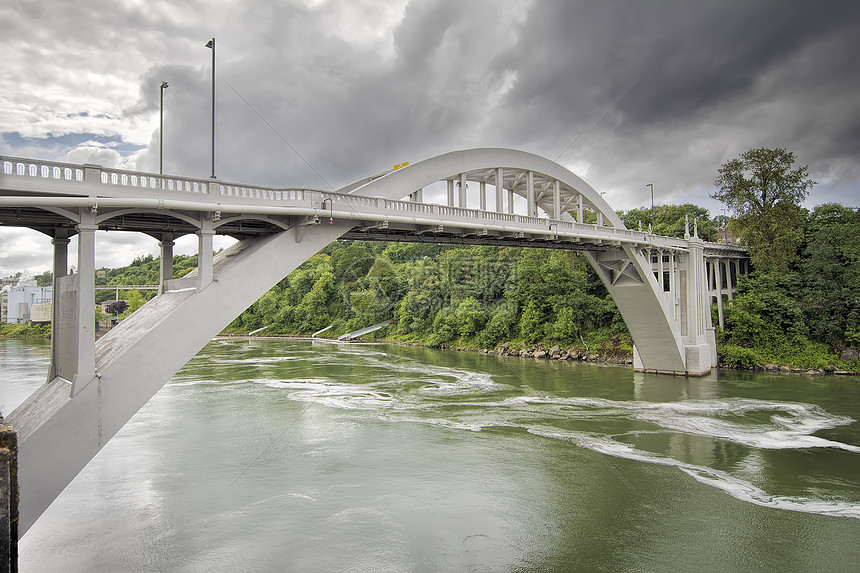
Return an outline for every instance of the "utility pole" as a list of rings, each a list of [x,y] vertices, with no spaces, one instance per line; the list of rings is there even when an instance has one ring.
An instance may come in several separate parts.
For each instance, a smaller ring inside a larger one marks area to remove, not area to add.
[[[212,115],[211,120],[211,179],[215,179],[215,100],[216,87],[215,72],[215,65],[216,61],[215,56],[215,38],[213,37],[207,42],[206,47],[211,49],[212,53],[212,82],[211,97],[212,101],[211,106]]]
[[[654,203],[653,184],[650,183],[645,186],[650,187],[651,195],[651,233],[654,233],[655,220],[654,207]]]
[[[164,91],[168,86],[168,81],[162,81],[160,88],[160,126],[159,133],[160,137],[159,152],[159,174],[163,176],[163,125],[164,95]]]

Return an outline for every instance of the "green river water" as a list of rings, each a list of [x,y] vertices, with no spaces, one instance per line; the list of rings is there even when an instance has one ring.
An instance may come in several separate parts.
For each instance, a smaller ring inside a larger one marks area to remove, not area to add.
[[[20,543],[21,572],[78,571],[512,572],[520,571],[860,571],[860,379],[722,371],[702,380],[637,374],[628,367],[565,363],[396,346],[228,339],[212,341],[126,425],[53,504]],[[49,347],[28,341],[0,340],[0,410],[8,413],[45,379]]]

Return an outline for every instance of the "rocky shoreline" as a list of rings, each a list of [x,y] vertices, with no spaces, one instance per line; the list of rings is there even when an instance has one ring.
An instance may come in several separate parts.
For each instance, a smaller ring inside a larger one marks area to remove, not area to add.
[[[633,359],[626,355],[593,353],[583,352],[575,348],[565,349],[557,344],[548,350],[538,345],[522,349],[513,348],[508,342],[495,349],[478,349],[463,347],[442,346],[443,349],[477,352],[481,354],[502,356],[553,360],[632,365]],[[840,369],[833,365],[816,369],[794,368],[784,365],[770,363],[762,367],[734,367],[718,363],[717,368],[728,370],[745,370],[762,372],[804,374],[810,376],[860,376],[860,372],[849,371]],[[426,346],[418,343],[405,343],[414,346]]]
[[[605,354],[593,352],[583,352],[575,348],[564,348],[559,345],[555,345],[549,349],[538,346],[532,346],[521,349],[514,348],[508,343],[504,343],[496,349],[476,349],[460,347],[448,347],[446,348],[461,351],[476,351],[481,354],[502,356],[567,361],[575,361],[617,364],[633,364],[633,359],[623,353]]]

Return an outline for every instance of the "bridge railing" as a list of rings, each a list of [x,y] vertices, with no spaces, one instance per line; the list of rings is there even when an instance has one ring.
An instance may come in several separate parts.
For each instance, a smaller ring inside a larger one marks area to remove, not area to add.
[[[288,200],[304,200],[306,189],[298,188],[270,188],[198,178],[158,175],[152,173],[85,164],[83,165],[44,160],[38,160],[8,157],[0,157],[0,164],[5,175],[11,175],[85,183],[98,183],[106,185],[184,193],[196,193],[275,201]]]
[[[2,163],[2,173],[6,175],[13,175],[35,177],[68,181],[84,181],[84,169],[79,165],[75,165],[58,162],[46,161],[38,161],[14,158],[0,157],[0,163]]]
[[[546,229],[546,235],[559,234],[650,245],[662,249],[682,250],[688,248],[684,239],[649,234],[642,231],[516,214],[487,211],[467,208],[363,196],[309,188],[273,188],[225,182],[218,180],[171,176],[87,164],[83,165],[44,160],[0,157],[0,166],[4,175],[50,179],[75,183],[93,183],[138,189],[227,197],[253,202],[261,201],[318,209],[322,212],[337,206],[357,216],[375,215],[383,218],[388,213],[394,214],[415,215],[416,219],[440,217],[437,223],[448,222],[453,225],[465,221],[482,221],[495,225],[515,225]],[[747,250],[743,247],[718,243],[706,243],[705,250],[711,253],[728,253],[743,256]]]

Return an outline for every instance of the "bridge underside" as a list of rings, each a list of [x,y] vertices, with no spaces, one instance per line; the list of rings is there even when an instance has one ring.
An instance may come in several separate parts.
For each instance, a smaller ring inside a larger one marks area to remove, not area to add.
[[[98,223],[98,230],[139,232],[158,238],[165,234],[171,234],[177,237],[198,232],[199,226],[185,220],[172,216],[169,212],[124,212],[123,214]],[[77,224],[61,212],[53,212],[43,208],[27,207],[0,208],[0,226],[15,227],[26,227],[53,236],[66,231],[67,236],[75,234]],[[218,228],[219,234],[230,236],[239,240],[270,235],[285,230],[279,226],[260,218],[244,218],[239,220],[225,223]]]

